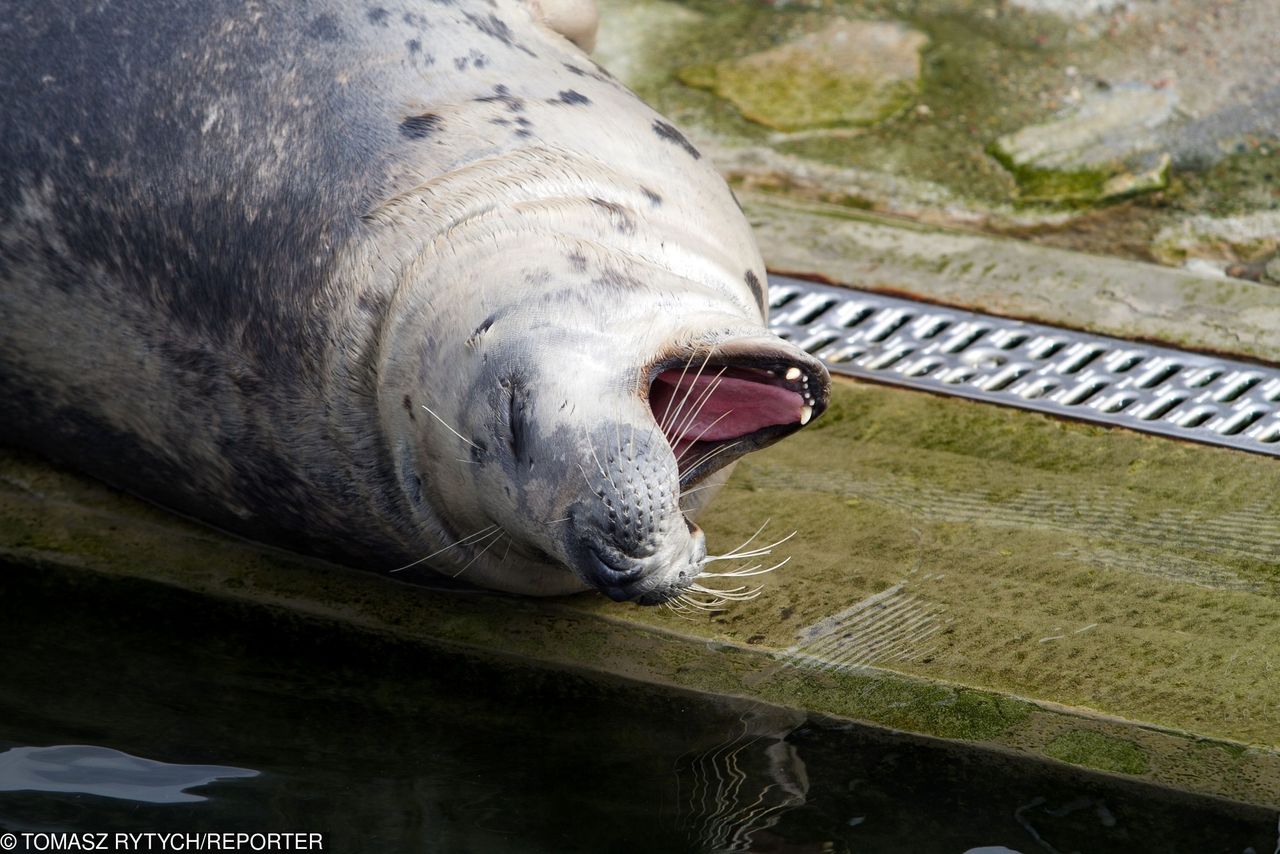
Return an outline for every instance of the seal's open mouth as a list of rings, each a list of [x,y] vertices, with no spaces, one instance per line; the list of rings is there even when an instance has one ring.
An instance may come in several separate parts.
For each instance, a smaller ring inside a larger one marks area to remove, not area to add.
[[[649,404],[678,461],[681,486],[685,489],[748,452],[759,449],[804,426],[826,407],[828,378],[820,366],[778,360],[776,355],[742,359],[727,363],[694,360],[662,369],[654,376],[649,389]]]

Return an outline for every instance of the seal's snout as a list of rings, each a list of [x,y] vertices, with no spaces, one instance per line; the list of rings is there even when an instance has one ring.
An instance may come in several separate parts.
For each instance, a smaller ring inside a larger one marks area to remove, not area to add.
[[[603,557],[595,547],[588,544],[584,546],[586,554],[586,568],[589,581],[615,601],[625,601],[630,598],[627,589],[642,576],[643,568],[638,565],[626,566],[619,568]]]
[[[640,604],[655,604],[665,601],[688,585],[699,573],[706,558],[705,537],[700,529],[689,523],[687,538],[676,538],[676,548],[662,548],[642,559],[621,555],[612,546],[583,541],[581,568],[586,580],[614,601],[634,601]]]
[[[586,460],[582,467],[589,489],[571,506],[560,549],[567,563],[582,580],[616,601],[663,602],[692,582],[706,561],[705,535],[681,511],[677,468],[663,436],[657,430],[633,431],[632,424],[604,424],[582,439]]]

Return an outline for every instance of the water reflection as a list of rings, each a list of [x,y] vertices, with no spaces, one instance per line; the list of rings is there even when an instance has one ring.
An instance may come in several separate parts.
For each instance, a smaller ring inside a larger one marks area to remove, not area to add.
[[[185,791],[217,780],[258,776],[258,772],[249,769],[209,765],[183,765],[155,761],[108,748],[86,745],[64,745],[47,747],[14,747],[0,754],[0,792],[18,791],[76,793],[155,804],[196,802],[206,800],[202,796]]]
[[[685,827],[694,850],[713,852],[748,852],[790,810],[803,806],[810,786],[804,761],[787,737],[804,722],[804,716],[798,712],[759,705],[743,712],[725,740],[707,749],[687,754],[677,762],[677,798],[683,808],[678,819]]]
[[[125,800],[87,796],[83,778],[70,791],[30,785],[1,787],[0,829],[191,832],[207,830],[323,832],[327,850],[346,852],[691,852],[960,854],[972,850],[1118,852],[1271,852],[1275,847],[1276,813],[1157,789],[1010,756],[806,717],[798,712],[579,675],[545,672],[513,662],[480,662],[457,652],[435,651],[295,618],[269,620],[258,612],[133,582],[72,579],[24,570],[0,571],[0,748],[33,745],[100,745],[47,755],[7,752],[7,759],[83,769],[105,759],[103,780],[184,794],[183,801]],[[890,655],[917,644],[925,615],[903,598],[877,603],[904,633]],[[853,636],[866,634],[870,610],[849,615]],[[203,779],[233,777],[200,788],[201,802],[189,790]]]

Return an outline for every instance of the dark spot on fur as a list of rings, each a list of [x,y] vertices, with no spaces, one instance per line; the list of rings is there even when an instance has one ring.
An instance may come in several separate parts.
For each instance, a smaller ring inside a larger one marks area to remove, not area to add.
[[[471,334],[466,340],[465,345],[469,348],[475,347],[480,341],[482,337],[492,326],[498,317],[496,313],[486,318]]]
[[[419,115],[407,117],[399,125],[401,134],[408,139],[425,139],[440,128],[442,121],[439,115],[432,113],[427,113]]]
[[[465,17],[476,29],[485,34],[512,48],[520,50],[530,56],[537,56],[533,52],[515,39],[508,25],[493,13],[484,18],[466,12]]]
[[[641,187],[641,192],[650,203],[655,207],[662,207],[663,199],[659,194],[646,187]]]
[[[615,78],[604,67],[594,60],[589,60],[591,63],[595,71],[594,78],[602,81],[615,82]]]
[[[372,24],[385,26],[390,14],[385,8],[378,7],[370,10],[367,14],[367,18]]]
[[[747,270],[744,278],[746,283],[751,290],[759,307],[763,310],[765,303],[765,293],[764,288],[760,280],[753,271]]]
[[[325,14],[319,16],[312,20],[308,28],[308,35],[319,40],[328,42],[337,41],[342,34],[337,20],[334,16]]]
[[[567,259],[576,273],[582,273],[586,271],[588,263],[586,257],[577,251],[575,251],[567,255]]]
[[[267,384],[261,377],[242,368],[234,368],[228,373],[231,381],[241,393],[247,396],[253,396],[265,392],[268,388]]]
[[[652,128],[659,138],[679,146],[695,159],[700,159],[701,154],[676,127],[660,119],[655,119],[653,123]]]
[[[414,409],[410,395],[406,394],[403,398],[402,404],[408,414],[411,421],[416,421],[416,417],[414,411]]]
[[[386,295],[375,291],[365,290],[358,295],[357,302],[358,307],[363,311],[372,316],[379,317],[385,314],[390,298]]]
[[[594,286],[616,291],[639,287],[642,283],[635,277],[612,268],[605,268],[601,275],[592,281]]]
[[[558,92],[558,98],[549,100],[549,103],[558,103],[568,105],[587,105],[591,104],[591,100],[586,96],[574,90],[571,89]]]
[[[469,67],[473,67],[477,69],[483,69],[488,64],[489,60],[487,56],[479,51],[473,49],[465,56],[455,57],[454,64],[457,71],[464,71]]]
[[[628,236],[635,234],[636,230],[636,224],[630,212],[624,206],[598,198],[593,197],[589,199],[590,203],[600,208],[608,213],[611,225],[617,233]]]
[[[158,347],[159,352],[165,357],[171,367],[176,378],[200,398],[213,399],[218,395],[222,380],[223,372],[220,360],[213,354],[202,348],[185,346],[173,340],[163,340]]]
[[[523,99],[512,95],[506,85],[495,85],[492,95],[487,96],[475,99],[476,102],[484,103],[497,102],[502,103],[510,112],[515,113],[523,112],[525,108],[525,104]]]
[[[592,79],[618,87],[619,85],[615,79],[610,75],[600,66],[593,62],[594,71],[586,70],[577,65],[570,63],[562,63],[563,67],[571,73],[577,76],[584,77]]]
[[[406,47],[411,54],[418,54],[421,50],[421,43],[416,39],[411,39],[406,42]]]

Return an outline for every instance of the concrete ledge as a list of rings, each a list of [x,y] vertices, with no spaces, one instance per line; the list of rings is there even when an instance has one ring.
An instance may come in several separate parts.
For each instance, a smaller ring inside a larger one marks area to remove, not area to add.
[[[1252,593],[1085,562],[1064,576],[1060,557],[1044,567],[1039,552],[1020,552],[1015,537],[1040,530],[1033,521],[997,511],[990,526],[957,519],[958,498],[995,507],[1017,506],[1017,494],[996,495],[977,472],[1003,466],[1049,476],[1081,452],[1079,489],[1104,497],[1127,477],[1154,488],[1205,452],[1220,473],[1253,458],[1125,434],[1099,443],[1097,430],[954,400],[841,384],[828,425],[748,461],[707,523],[711,539],[721,545],[758,527],[761,498],[774,510],[778,528],[801,527],[792,568],[769,575],[762,598],[690,620],[665,610],[618,606],[592,595],[552,602],[429,590],[235,541],[20,454],[0,455],[0,561],[5,572],[39,572],[47,565],[177,587],[199,594],[312,616],[421,643],[761,701],[1128,775],[1151,782],[1258,804],[1280,801],[1280,740],[1275,729],[1276,679],[1267,680],[1279,614],[1276,566],[1259,564]],[[916,603],[948,609],[951,620],[924,656],[886,654],[865,666],[842,662],[838,644],[824,655],[795,654],[807,629],[905,581]],[[959,464],[958,480],[940,484],[941,514],[914,519],[912,483],[928,483],[927,466]],[[1187,595],[1189,608],[1210,623],[1192,636],[1162,603]],[[1179,659],[1204,638],[1214,644],[1190,666],[1140,660],[1143,652]],[[1094,446],[1130,461],[1096,483],[1089,471],[1108,462]],[[1226,690],[1221,678],[1229,645],[1247,654]],[[977,437],[968,452],[942,441],[951,430]],[[1048,621],[1065,624],[1071,639],[1044,643]],[[860,474],[849,480],[835,474],[843,457],[857,458]],[[1280,496],[1280,466],[1271,467],[1263,495]],[[1021,452],[999,445],[998,436],[1030,442]],[[1090,632],[1074,633],[1088,616],[1097,624]],[[1094,684],[1070,686],[1092,671]],[[1177,649],[1163,642],[1186,634]]]
[[[776,271],[811,275],[862,288],[907,294],[932,301],[1125,338],[1156,341],[1190,349],[1228,354],[1273,363],[1280,361],[1280,288],[1236,279],[1216,278],[1166,267],[1037,246],[1021,242],[893,220],[832,205],[793,201],[781,196],[746,193],[741,197],[769,268]]]

